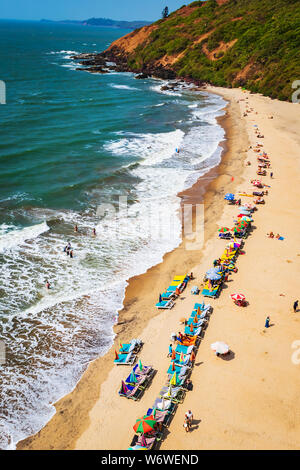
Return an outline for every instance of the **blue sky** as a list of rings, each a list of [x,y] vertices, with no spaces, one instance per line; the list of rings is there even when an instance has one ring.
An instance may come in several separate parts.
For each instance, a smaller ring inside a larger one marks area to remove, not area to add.
[[[168,6],[170,11],[176,10],[184,4],[189,4],[192,0],[129,0],[1,0],[1,7],[0,12],[1,18],[8,19],[38,20],[42,18],[55,20],[70,19],[80,20],[92,17],[100,17],[111,18],[117,20],[147,20],[152,21],[156,20],[161,16],[161,12],[164,7]]]

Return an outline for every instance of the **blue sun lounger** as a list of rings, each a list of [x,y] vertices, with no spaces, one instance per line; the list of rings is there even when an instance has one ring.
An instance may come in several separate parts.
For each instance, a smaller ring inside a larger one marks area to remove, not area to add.
[[[220,287],[218,286],[217,288],[211,291],[208,289],[203,289],[202,294],[202,295],[206,297],[215,298],[217,295],[219,291]]]
[[[120,354],[127,354],[132,351],[135,350],[137,350],[137,352],[141,349],[142,345],[142,341],[141,340],[133,339],[130,343],[122,344],[122,348],[120,348]]]
[[[187,365],[180,366],[175,363],[175,370],[178,375],[179,379],[180,378],[187,374],[189,367],[185,366]],[[172,363],[171,363],[167,371],[167,374],[174,374],[174,371],[172,369]]]
[[[184,332],[186,334],[193,336],[199,336],[201,333],[202,327],[196,328],[195,327],[193,331],[191,331],[190,326],[186,326]]]
[[[133,365],[135,361],[137,356],[133,354],[130,352],[131,353],[119,354],[119,358],[114,360],[114,363],[117,365]]]
[[[181,354],[181,353],[186,354],[191,354],[191,353],[194,348],[194,346],[186,346],[178,344],[176,347],[175,352]]]
[[[196,317],[190,317],[187,323],[187,325],[189,325],[193,324],[194,328],[196,328],[200,327],[206,323],[206,320],[202,318],[203,319],[199,319],[198,317],[199,322],[198,320],[197,324],[194,323],[194,318]]]
[[[166,309],[171,309],[174,305],[174,303],[172,299],[171,299],[167,301],[162,301],[157,303],[156,306],[157,308]]]
[[[163,301],[167,301],[171,299],[177,295],[172,291],[167,292],[169,291],[166,292],[161,294],[161,297]]]

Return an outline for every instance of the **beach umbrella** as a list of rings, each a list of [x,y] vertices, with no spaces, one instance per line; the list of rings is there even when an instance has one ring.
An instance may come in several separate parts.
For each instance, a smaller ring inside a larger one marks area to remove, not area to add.
[[[121,383],[122,392],[125,394],[127,393],[128,389],[128,388],[123,380]]]
[[[219,229],[219,232],[224,233],[228,232],[229,230],[229,228],[225,227],[223,227]]]
[[[243,294],[239,293],[233,293],[235,294],[231,294],[230,296],[234,301],[245,300],[245,296]]]
[[[193,321],[196,325],[198,322],[198,320],[197,313],[194,318],[194,321]]]
[[[175,349],[172,350],[172,355],[171,357],[174,361],[176,358],[176,354]]]
[[[194,362],[194,361],[196,357],[194,350],[193,350],[190,357],[190,361],[193,362]]]
[[[136,420],[136,424],[133,427],[134,431],[137,433],[146,433],[154,429],[155,423],[156,425],[156,420],[152,417],[154,416],[145,416],[142,418],[140,418]]]
[[[172,371],[173,371],[177,370],[175,368],[175,363],[176,362],[172,361]]]
[[[248,209],[253,209],[254,208],[252,204],[248,203],[246,203],[242,206]]]
[[[235,233],[238,233],[242,231],[242,228],[240,227],[235,227],[231,230]]]
[[[175,371],[170,381],[170,384],[176,386],[177,384],[177,376],[176,371]]]
[[[224,199],[229,201],[233,201],[235,198],[234,194],[230,193],[227,193],[224,198]]]
[[[192,333],[194,331],[194,327],[192,323],[190,326],[190,332]]]
[[[199,306],[197,308],[197,315],[200,315],[201,314],[201,310]]]
[[[157,412],[156,407],[154,407],[152,411],[152,415],[154,419],[156,415],[156,410]]]
[[[211,344],[211,349],[216,352],[220,354],[224,354],[228,353],[229,349],[229,346],[225,343],[221,341],[217,341],[217,342]]]
[[[180,362],[184,362],[184,359],[183,352],[181,352],[180,357]]]
[[[209,274],[206,274],[206,277],[210,280],[217,280],[221,279],[222,276],[220,274],[214,273],[210,273],[212,274],[207,275]]]
[[[142,371],[143,369],[143,367],[140,359],[138,364],[139,366],[139,370]]]
[[[130,383],[137,383],[137,378],[135,373],[134,372],[133,370],[130,375]]]
[[[207,277],[214,274],[219,274],[220,270],[220,267],[218,266],[213,268],[212,268],[207,271],[206,274]]]
[[[243,220],[247,222],[250,222],[254,220],[252,218],[247,216],[243,216],[242,219]]]
[[[119,358],[119,356],[116,350],[115,351],[115,360],[118,360]]]
[[[162,301],[162,297],[160,293],[159,298],[159,303],[163,302]]]
[[[170,383],[167,394],[165,395],[168,397],[172,397],[172,386]]]

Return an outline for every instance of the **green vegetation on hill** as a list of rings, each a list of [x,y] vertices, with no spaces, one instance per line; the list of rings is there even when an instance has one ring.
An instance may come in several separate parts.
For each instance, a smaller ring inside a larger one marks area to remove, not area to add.
[[[164,57],[164,66],[171,55],[170,67],[181,77],[187,77],[226,87],[243,86],[251,90],[275,98],[290,100],[293,91],[291,85],[294,80],[300,79],[300,0],[230,0],[226,1],[207,0],[206,2],[196,1],[170,14],[168,18],[153,23],[156,27],[144,41],[138,44],[135,50],[126,56],[129,67],[134,70],[144,70],[159,65],[159,61]]]

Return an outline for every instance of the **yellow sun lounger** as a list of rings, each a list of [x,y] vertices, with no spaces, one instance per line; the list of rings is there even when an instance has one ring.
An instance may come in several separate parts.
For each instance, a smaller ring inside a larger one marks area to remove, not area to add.
[[[181,276],[175,275],[177,276],[174,276],[173,282],[178,281],[179,281],[183,282],[186,277],[186,275],[179,275]]]

